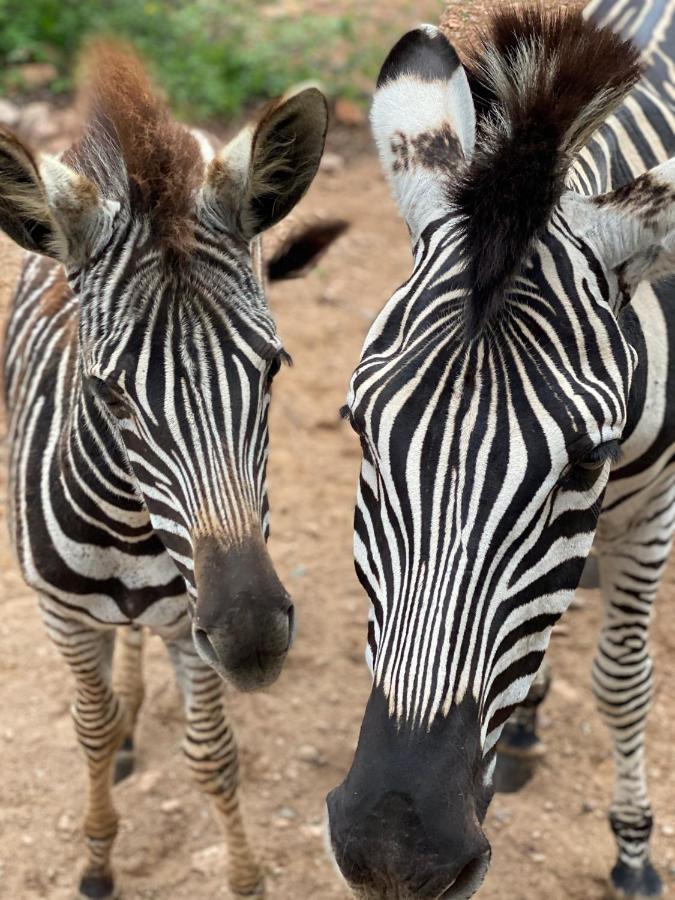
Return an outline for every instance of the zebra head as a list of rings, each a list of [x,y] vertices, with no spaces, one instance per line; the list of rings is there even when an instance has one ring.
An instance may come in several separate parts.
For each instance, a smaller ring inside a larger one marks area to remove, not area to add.
[[[369,332],[350,386],[346,411],[363,449],[354,528],[355,570],[371,601],[367,656],[374,678],[354,760],[345,781],[327,796],[331,844],[339,869],[360,898],[468,898],[477,890],[489,866],[490,848],[481,826],[490,799],[496,740],[509,713],[525,697],[547,647],[552,627],[570,602],[592,543],[604,490],[628,420],[631,384],[638,357],[629,295],[640,281],[675,269],[675,165],[671,162],[603,196],[585,196],[570,163],[640,77],[634,49],[578,16],[534,11],[500,13],[482,47],[465,67],[440,31],[427,25],[408,34],[393,49],[380,73],[371,119],[383,166],[410,233],[414,259],[413,273],[384,306]]]
[[[4,131],[0,138],[0,226],[23,247],[62,261],[78,303],[77,374],[74,380],[79,426],[99,435],[101,461],[89,460],[92,476],[103,470],[113,504],[129,503],[129,534],[147,538],[146,517],[186,582],[196,643],[202,656],[243,690],[261,686],[277,677],[292,636],[293,607],[265,549],[269,528],[265,480],[271,381],[286,357],[265,298],[259,262],[259,234],[283,218],[306,192],[318,168],[327,128],[326,101],[319,91],[310,87],[271,105],[256,126],[247,127],[219,155],[208,151],[207,142],[172,120],[165,106],[153,94],[141,65],[125,49],[99,44],[89,57],[89,115],[82,139],[60,159],[34,156],[19,140]],[[130,483],[146,509],[139,512],[129,493]]]

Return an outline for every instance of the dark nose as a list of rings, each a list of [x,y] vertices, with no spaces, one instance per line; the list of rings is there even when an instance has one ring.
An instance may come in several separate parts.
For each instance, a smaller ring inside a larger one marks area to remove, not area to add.
[[[215,538],[203,537],[196,542],[194,560],[198,598],[193,626],[193,637],[200,655],[240,691],[251,691],[268,686],[279,676],[293,636],[294,614],[292,601],[277,576],[262,538],[252,537],[243,543],[226,547]]]
[[[484,806],[481,779],[473,777],[480,754],[478,744],[478,720],[462,711],[462,723],[442,721],[428,731],[403,728],[389,716],[386,700],[378,689],[374,689],[368,704],[353,765],[343,783],[328,795],[327,801],[332,848],[340,870],[351,887],[365,896],[386,900],[403,896],[418,900],[467,900],[478,890],[489,867],[490,847],[480,825],[477,811]]]

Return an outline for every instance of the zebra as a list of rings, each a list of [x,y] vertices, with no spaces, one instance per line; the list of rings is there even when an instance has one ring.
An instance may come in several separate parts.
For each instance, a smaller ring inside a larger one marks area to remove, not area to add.
[[[613,738],[616,777],[610,819],[619,854],[609,880],[614,897],[638,899],[660,896],[662,885],[649,853],[652,812],[645,782],[643,733],[653,683],[647,638],[652,605],[669,552],[675,517],[675,293],[663,278],[675,272],[675,7],[667,0],[600,0],[582,12],[532,8],[500,10],[463,63],[440,29],[425,25],[402,36],[381,67],[370,118],[382,165],[410,234],[414,269],[373,321],[351,380],[345,412],[361,443],[362,457],[354,518],[354,567],[371,603],[366,655],[374,677],[352,765],[343,782],[327,795],[330,848],[346,883],[361,898],[469,898],[479,889],[492,853],[482,825],[492,794],[496,746],[506,719],[524,698],[540,667],[553,627],[570,602],[594,540],[606,610],[592,676],[597,704]]]
[[[277,678],[293,636],[293,602],[277,576],[266,548],[270,520],[265,483],[271,382],[287,357],[264,296],[260,234],[288,214],[311,184],[322,156],[327,126],[327,102],[317,87],[300,88],[268,106],[261,117],[216,153],[206,136],[175,122],[131,49],[113,43],[97,43],[84,58],[82,95],[88,110],[81,138],[59,158],[36,154],[9,130],[0,130],[0,227],[28,253],[10,310],[4,345],[5,396],[9,419],[10,530],[25,581],[37,592],[46,629],[74,675],[77,690],[72,716],[89,771],[84,832],[88,859],[78,885],[81,898],[110,898],[115,892],[111,853],[119,822],[110,791],[117,748],[119,778],[133,766],[133,729],[142,699],[142,645],[145,626],[163,637],[183,691],[186,709],[185,756],[196,785],[212,799],[229,847],[229,886],[235,895],[263,895],[265,878],[248,841],[239,806],[237,749],[222,701],[223,678],[244,692],[266,686]],[[304,268],[341,230],[324,225],[303,250],[300,237],[273,260],[277,273],[293,276],[292,256]],[[115,633],[119,628],[118,664],[111,674]]]

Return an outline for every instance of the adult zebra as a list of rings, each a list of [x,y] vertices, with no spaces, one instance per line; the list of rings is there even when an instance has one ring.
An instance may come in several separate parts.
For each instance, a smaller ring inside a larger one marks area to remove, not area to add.
[[[489,865],[490,849],[481,825],[491,796],[496,744],[507,716],[523,700],[540,665],[553,626],[572,598],[595,534],[606,612],[593,677],[599,707],[615,740],[616,784],[610,819],[619,850],[610,885],[619,898],[657,897],[662,884],[648,857],[652,817],[644,777],[643,728],[650,697],[651,670],[647,641],[651,607],[669,550],[675,517],[675,294],[657,279],[675,271],[675,160],[675,138],[673,4],[627,2],[598,4],[596,14],[610,7],[621,26],[652,37],[643,79],[635,47],[580,13],[545,12],[541,8],[496,14],[490,32],[463,65],[441,32],[427,25],[404,36],[383,64],[373,105],[372,124],[384,168],[411,235],[415,269],[373,322],[351,382],[347,411],[364,451],[355,516],[355,569],[372,603],[367,652],[374,678],[353,764],[343,783],[327,796],[332,849],[344,877],[360,897],[468,898],[478,889]]]
[[[142,697],[140,626],[149,626],[165,638],[187,702],[186,758],[198,786],[213,798],[229,844],[231,889],[238,894],[262,893],[264,879],[247,840],[237,801],[237,749],[222,706],[221,674],[243,691],[270,684],[280,672],[293,632],[293,605],[275,572],[265,546],[269,528],[265,480],[268,439],[267,418],[272,378],[286,357],[266,304],[256,254],[259,234],[289,212],[312,182],[323,150],[327,121],[326,102],[313,87],[272,104],[255,127],[248,127],[219,153],[172,119],[131,52],[113,45],[96,45],[86,64],[89,113],[83,137],[60,159],[34,156],[12,133],[0,131],[0,227],[32,254],[27,257],[11,310],[5,341],[4,372],[10,431],[11,532],[26,582],[36,589],[46,627],[76,677],[77,696],[73,711],[77,734],[88,762],[89,784],[85,829],[88,859],[79,887],[84,898],[112,897],[114,889],[110,855],[118,824],[110,789],[115,750],[124,742],[128,769],[134,722]],[[115,627],[125,626],[117,688],[111,687],[111,660]],[[304,266],[309,257],[288,244],[286,252]],[[276,259],[276,271],[293,274],[287,260]],[[322,250],[330,228],[313,247]]]

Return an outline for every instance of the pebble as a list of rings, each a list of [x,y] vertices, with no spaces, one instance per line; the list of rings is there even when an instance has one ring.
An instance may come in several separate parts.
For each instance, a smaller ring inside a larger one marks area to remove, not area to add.
[[[664,836],[671,837],[675,835],[675,827],[669,824],[662,824],[661,827],[661,831]]]
[[[545,854],[536,852],[538,853],[532,853],[531,856],[532,861],[539,864],[545,863],[547,858]]]
[[[225,847],[224,843],[218,843],[193,853],[191,857],[191,864],[192,870],[206,876],[212,876],[222,873],[225,863]]]
[[[58,131],[58,124],[53,115],[52,107],[47,103],[42,101],[37,101],[27,104],[23,109],[18,124],[20,131],[36,142],[54,137]]]
[[[554,805],[551,801],[547,801],[544,803],[544,807],[543,807],[545,811],[550,812],[554,810]]]
[[[302,761],[313,765],[320,766],[326,764],[320,754],[319,750],[314,746],[310,744],[305,744],[300,747],[297,754],[298,759]]]
[[[581,812],[584,814],[589,814],[595,810],[595,804],[589,801],[583,801],[581,808]]]
[[[59,818],[57,822],[56,827],[59,832],[72,832],[74,827],[74,823],[72,817],[65,811]]]
[[[282,806],[278,811],[278,815],[282,818],[287,820],[291,820],[297,818],[297,812],[294,808],[287,806]]]
[[[328,175],[332,175],[337,174],[343,170],[344,166],[344,158],[336,153],[325,151],[320,164],[320,171]]]
[[[170,814],[178,812],[182,810],[182,805],[181,801],[176,798],[173,798],[162,802],[160,807],[163,812]]]
[[[0,98],[0,123],[12,128],[18,124],[20,117],[20,110],[15,104],[5,99]]]
[[[143,794],[151,794],[161,779],[162,773],[158,770],[151,769],[145,772],[140,776],[138,784],[139,791]]]

